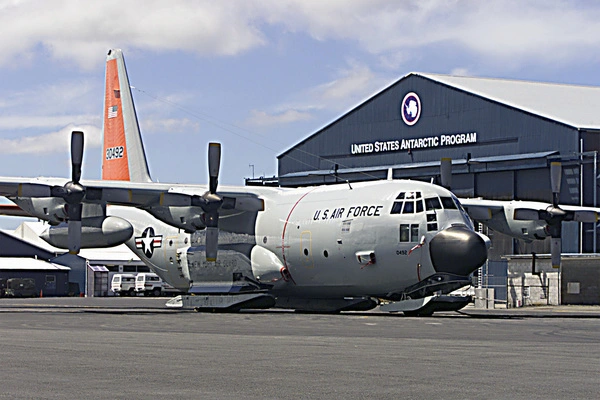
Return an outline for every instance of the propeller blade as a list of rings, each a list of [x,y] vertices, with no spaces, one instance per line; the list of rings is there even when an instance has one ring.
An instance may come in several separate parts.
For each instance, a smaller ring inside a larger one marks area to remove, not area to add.
[[[219,173],[221,153],[221,147],[220,143],[209,143],[208,156],[209,171],[210,181],[210,188],[209,190],[211,194],[216,193]]]
[[[513,219],[516,220],[538,220],[543,218],[540,218],[539,211],[535,209],[522,208],[518,208],[514,210]]]
[[[550,169],[551,177],[551,185],[553,196],[553,206],[556,207],[558,206],[559,195],[561,184],[562,168],[560,162],[551,162],[551,171]]]
[[[218,246],[218,228],[214,227],[207,227],[206,230],[206,261],[215,262],[217,258]]]
[[[441,186],[450,189],[452,185],[452,162],[451,158],[442,158],[440,166]]]
[[[68,248],[70,254],[78,254],[80,250],[81,244],[81,238],[82,224],[81,220],[82,214],[82,203],[75,203],[73,204],[69,204],[67,209],[68,217]]]
[[[553,237],[551,240],[551,259],[552,267],[555,268],[560,268],[561,260],[561,239],[560,237],[556,238],[557,237]]]
[[[81,175],[81,168],[83,156],[84,138],[83,132],[79,131],[73,131],[71,139],[71,151],[72,173],[72,182],[77,183],[80,181]]]

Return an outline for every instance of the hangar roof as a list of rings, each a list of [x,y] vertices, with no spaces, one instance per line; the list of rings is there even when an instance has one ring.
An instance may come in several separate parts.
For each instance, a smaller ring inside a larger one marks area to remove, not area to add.
[[[64,271],[69,271],[71,268],[42,260],[30,258],[4,257],[0,257],[0,270],[31,270]]]
[[[539,82],[490,78],[466,77],[436,74],[420,73],[410,73],[405,78],[411,75],[416,75],[493,100],[498,102],[578,128],[591,129],[600,129],[600,114],[597,110],[600,106],[600,87]]]

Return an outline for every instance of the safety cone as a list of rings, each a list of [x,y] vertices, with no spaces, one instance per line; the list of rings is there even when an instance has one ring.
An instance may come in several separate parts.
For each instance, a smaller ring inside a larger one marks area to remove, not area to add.
[[[40,292],[39,297],[42,298],[43,296],[43,292],[41,289]]]

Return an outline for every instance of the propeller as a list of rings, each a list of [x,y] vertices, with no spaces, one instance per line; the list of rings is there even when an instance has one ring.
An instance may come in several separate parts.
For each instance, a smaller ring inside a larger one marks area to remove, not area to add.
[[[562,171],[561,164],[560,162],[551,162],[551,169],[550,173],[551,181],[551,189],[553,194],[552,205],[552,209],[548,208],[545,213],[541,213],[541,217],[548,223],[550,236],[551,236],[551,263],[554,268],[559,268],[561,263],[562,243],[561,235],[562,231],[562,221],[566,220],[567,214],[564,210],[560,209],[558,204],[560,191]]]
[[[206,237],[206,261],[216,261],[218,249],[218,230],[219,210],[223,204],[223,200],[220,196],[216,194],[218,183],[218,178],[220,166],[221,150],[221,145],[218,143],[209,143],[208,154],[209,184],[209,191],[202,196],[202,202],[200,205],[205,213]]]
[[[74,254],[78,254],[81,246],[81,237],[82,201],[85,195],[85,188],[80,184],[82,160],[83,158],[84,136],[82,131],[73,131],[71,138],[71,164],[72,174],[71,181],[67,182],[64,186],[56,186],[51,188],[51,196],[61,198],[65,201],[68,221],[68,245],[69,253]]]
[[[514,210],[514,220],[532,220],[537,219],[544,220],[548,226],[548,232],[551,238],[551,260],[553,268],[559,268],[561,263],[562,241],[561,237],[562,231],[562,222],[567,221],[590,222],[594,223],[598,221],[596,212],[587,210],[579,210],[575,211],[561,209],[558,203],[560,191],[562,170],[560,162],[551,162],[550,171],[552,195],[552,204],[545,209],[540,210],[523,208]]]

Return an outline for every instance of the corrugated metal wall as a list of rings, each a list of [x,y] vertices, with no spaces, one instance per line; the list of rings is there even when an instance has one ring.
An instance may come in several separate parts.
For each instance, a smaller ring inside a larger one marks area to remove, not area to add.
[[[409,164],[438,161],[443,157],[450,157],[456,160],[471,158],[529,153],[558,150],[562,153],[579,152],[579,136],[577,130],[549,120],[535,116],[420,76],[409,75],[310,137],[279,157],[279,174],[282,184],[286,185],[285,175],[296,172],[319,171],[333,171],[337,163],[339,169]],[[443,134],[467,133],[477,131],[477,143],[447,147],[395,151],[391,152],[351,155],[351,144],[414,138],[422,138]],[[418,94],[422,105],[420,120],[413,126],[406,125],[401,118],[401,103],[405,95],[412,91]],[[306,177],[294,179],[291,184],[323,182],[322,177]],[[422,172],[418,168],[413,170],[416,176],[421,176]]]

